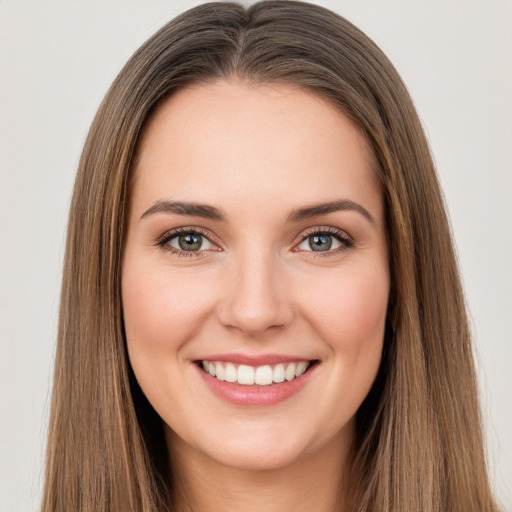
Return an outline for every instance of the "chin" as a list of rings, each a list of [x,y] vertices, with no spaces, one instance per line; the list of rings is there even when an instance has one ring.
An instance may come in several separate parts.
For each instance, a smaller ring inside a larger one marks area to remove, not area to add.
[[[229,428],[229,432],[222,430],[221,432],[214,428],[200,436],[194,436],[196,439],[184,439],[177,433],[168,428],[167,435],[171,456],[177,456],[185,461],[197,460],[202,461],[208,460],[222,467],[250,471],[267,471],[276,470],[291,466],[296,462],[301,460],[308,452],[309,440],[298,432],[291,436],[288,428],[285,432],[277,425],[244,426],[238,425],[238,428]],[[240,432],[240,436],[232,435],[236,430]]]
[[[249,442],[247,440],[241,445],[231,445],[221,450],[209,454],[211,458],[221,465],[230,468],[248,471],[269,471],[282,469],[291,466],[301,458],[303,450],[298,447],[288,446],[280,446]]]

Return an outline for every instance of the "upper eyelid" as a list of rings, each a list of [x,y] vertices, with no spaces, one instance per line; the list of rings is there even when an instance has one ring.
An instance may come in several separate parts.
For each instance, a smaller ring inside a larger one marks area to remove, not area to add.
[[[346,231],[342,229],[329,226],[317,226],[313,228],[308,228],[302,232],[300,236],[304,238],[312,234],[317,233],[325,233],[334,235],[339,234],[345,234],[348,238],[352,238]]]

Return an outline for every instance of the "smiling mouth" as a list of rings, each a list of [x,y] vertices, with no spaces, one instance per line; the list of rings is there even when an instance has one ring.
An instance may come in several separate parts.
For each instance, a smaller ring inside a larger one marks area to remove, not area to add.
[[[271,365],[255,366],[257,367],[241,364],[236,364],[227,362],[202,360],[197,362],[201,368],[207,373],[218,380],[245,386],[269,386],[280,383],[293,381],[301,376],[313,366],[319,362],[318,360],[281,363]]]

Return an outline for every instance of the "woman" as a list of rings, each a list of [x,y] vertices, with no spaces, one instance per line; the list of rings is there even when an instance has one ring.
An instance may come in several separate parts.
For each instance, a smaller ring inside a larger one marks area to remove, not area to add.
[[[93,123],[80,163],[70,215],[43,510],[358,510],[496,510],[487,479],[467,318],[444,207],[425,137],[407,92],[390,62],[368,38],[345,20],[320,7],[294,2],[263,2],[246,9],[231,3],[206,4],[188,11],[161,29],[131,58],[110,89]]]

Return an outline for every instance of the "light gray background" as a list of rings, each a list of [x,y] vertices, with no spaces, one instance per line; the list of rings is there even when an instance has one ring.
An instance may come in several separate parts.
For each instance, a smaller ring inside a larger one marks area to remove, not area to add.
[[[113,78],[130,55],[153,32],[180,11],[199,2],[145,0],[99,1],[0,0],[0,475],[0,512],[34,511],[38,508],[42,485],[42,473],[67,211],[75,172],[82,145],[96,109]],[[512,234],[512,2],[508,0],[377,1],[332,0],[319,3],[339,12],[368,33],[389,55],[409,87],[430,138],[450,212],[472,318],[487,432],[490,467],[496,491],[506,510],[512,510]]]

